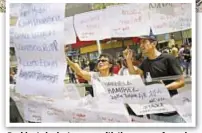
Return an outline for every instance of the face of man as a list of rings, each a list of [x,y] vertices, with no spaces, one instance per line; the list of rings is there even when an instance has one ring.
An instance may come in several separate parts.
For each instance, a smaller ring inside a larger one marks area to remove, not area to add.
[[[146,56],[150,55],[155,49],[155,45],[153,41],[146,39],[142,39],[140,42],[140,48],[142,52],[143,55]]]

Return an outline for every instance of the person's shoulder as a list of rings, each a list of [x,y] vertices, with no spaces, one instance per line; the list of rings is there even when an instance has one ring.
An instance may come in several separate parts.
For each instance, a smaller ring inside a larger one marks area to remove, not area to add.
[[[92,75],[99,75],[99,73],[98,72],[90,71],[89,73]]]
[[[166,59],[174,59],[176,58],[172,55],[167,53],[162,53],[161,56],[162,57]]]

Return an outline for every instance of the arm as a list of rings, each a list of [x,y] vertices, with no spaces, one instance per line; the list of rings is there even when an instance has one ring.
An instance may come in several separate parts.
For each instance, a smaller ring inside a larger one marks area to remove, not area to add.
[[[124,57],[126,60],[127,65],[129,73],[132,74],[143,76],[143,71],[137,67],[133,65],[132,58],[133,55],[131,54],[133,54],[131,50],[130,49],[126,49],[123,53]]]
[[[67,61],[69,65],[74,71],[74,72],[80,76],[84,79],[90,81],[91,79],[91,74],[88,72],[81,69],[79,65],[73,62],[67,57]]]
[[[165,86],[169,89],[167,90],[176,90],[184,86],[185,82],[184,84],[184,78],[182,74],[182,70],[181,70],[179,62],[177,61],[175,57],[171,56],[168,60],[168,63],[169,73],[174,76],[175,75],[181,75],[180,78],[171,83]]]
[[[166,86],[167,89],[170,90],[176,90],[184,86],[185,82],[184,84],[184,78],[182,75],[181,78],[167,85]]]
[[[129,59],[126,60],[127,64],[129,73],[131,74],[143,76],[143,71],[136,66],[133,65],[132,60],[127,60]]]

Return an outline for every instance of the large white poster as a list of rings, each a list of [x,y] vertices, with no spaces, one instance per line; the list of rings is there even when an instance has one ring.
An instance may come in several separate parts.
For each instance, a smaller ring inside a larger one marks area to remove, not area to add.
[[[94,11],[75,15],[74,24],[79,39],[83,41],[104,39],[114,37],[134,37],[148,35],[151,27],[155,35],[156,34],[161,34],[179,31],[189,29],[191,28],[191,4],[177,3],[134,3],[132,4],[127,4],[112,6],[107,7],[105,10]]]
[[[109,29],[107,28],[109,23],[105,24],[105,22],[107,18],[104,17],[103,10],[98,10],[100,11],[93,11],[85,13],[75,15],[74,18],[74,24],[76,31],[76,32],[78,36],[81,41],[98,40],[104,39],[106,38],[110,38]]]
[[[100,82],[101,82],[105,90],[108,94],[109,97],[112,102],[127,103],[134,103],[143,102],[143,100],[146,96],[146,88],[140,76],[138,75],[136,76],[120,76],[102,77],[100,78]]]
[[[38,4],[28,4],[29,9],[31,15],[26,16],[22,17],[23,19],[19,19],[19,23],[29,22],[31,24],[35,24],[37,25],[19,25],[15,28],[14,39],[15,46],[16,50],[18,65],[18,74],[16,88],[17,92],[23,94],[48,96],[49,97],[61,97],[63,94],[64,84],[64,80],[66,68],[66,63],[64,49],[64,21],[59,21],[53,23],[47,24],[47,21],[40,21],[44,18],[37,16],[47,16],[50,14],[47,10],[45,5]],[[57,12],[60,19],[64,18],[64,4],[55,5],[57,6],[50,6],[54,12],[55,16]],[[63,9],[63,13],[57,11],[58,8]],[[39,9],[42,12],[34,12]],[[21,14],[24,12],[22,10]],[[39,22],[41,23],[36,23],[34,22]]]
[[[104,20],[107,22],[106,26],[110,28],[111,33],[112,37],[133,37],[138,36],[145,35],[149,34],[150,26],[149,28],[148,11],[148,4],[139,4],[135,3],[137,4],[126,4],[117,6],[113,6],[106,9],[105,14],[106,18],[108,19]]]
[[[136,114],[139,115],[154,114],[159,113],[172,112],[176,110],[173,106],[171,102],[170,101],[170,96],[168,91],[166,87],[162,84],[153,84],[151,85],[147,85],[146,88],[146,97],[145,95],[144,101],[146,101],[146,104],[129,104],[129,105]]]
[[[192,11],[191,4],[177,3],[150,3],[149,6],[149,17],[151,26],[154,33],[155,34],[162,34],[179,31],[184,30],[191,28],[191,20],[192,16],[191,13]]]

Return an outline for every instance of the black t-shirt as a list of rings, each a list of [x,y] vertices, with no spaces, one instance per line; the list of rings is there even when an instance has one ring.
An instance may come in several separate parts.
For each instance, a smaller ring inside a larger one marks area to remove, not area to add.
[[[188,49],[186,49],[182,52],[186,55],[184,55],[184,59],[188,62],[192,61],[191,60],[190,50]]]
[[[168,76],[181,75],[182,73],[179,62],[178,63],[177,59],[173,56],[169,54],[163,53],[155,59],[151,60],[147,58],[143,62],[140,66],[140,69],[143,70],[144,74],[144,78],[146,78],[146,73],[149,72],[152,78],[163,77]],[[177,90],[169,90],[170,95],[172,96],[178,93]],[[167,80],[163,81],[165,85],[172,83],[172,82],[176,80]]]

